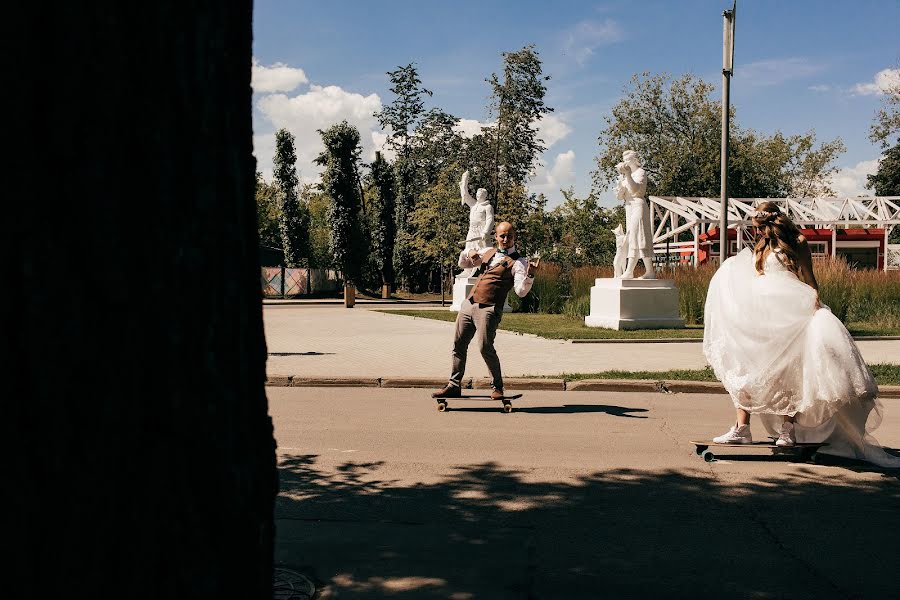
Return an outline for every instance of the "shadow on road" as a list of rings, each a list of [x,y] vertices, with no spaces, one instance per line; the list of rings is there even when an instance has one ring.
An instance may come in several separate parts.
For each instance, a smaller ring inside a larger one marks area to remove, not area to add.
[[[549,414],[601,413],[613,416],[646,419],[646,416],[633,415],[628,413],[636,413],[649,412],[643,408],[630,408],[618,406],[608,405],[568,404],[560,406],[532,407],[519,407],[514,404],[514,413]],[[447,409],[447,412],[502,412],[497,401],[497,407],[459,407],[455,405]]]
[[[726,475],[721,465],[701,463],[685,471],[616,469],[555,481],[536,481],[534,473],[489,463],[453,468],[435,480],[410,485],[391,478],[392,465],[383,463],[319,463],[316,455],[286,457],[280,464],[281,491],[276,510],[278,529],[277,564],[309,573],[336,598],[458,598],[806,598],[889,597],[897,592],[896,533],[900,524],[900,483],[893,477],[875,473],[855,474],[840,467],[772,464],[772,475],[757,477],[735,472],[746,467],[732,465]]]

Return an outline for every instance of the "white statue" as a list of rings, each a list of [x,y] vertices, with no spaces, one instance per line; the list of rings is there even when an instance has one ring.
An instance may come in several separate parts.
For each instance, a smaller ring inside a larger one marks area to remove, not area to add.
[[[481,250],[491,245],[489,238],[494,226],[494,211],[488,199],[487,189],[478,188],[475,199],[468,192],[469,170],[463,173],[460,183],[461,204],[470,206],[469,227],[466,237],[465,249]],[[470,277],[475,268],[470,268],[464,270],[458,277],[465,278]]]
[[[616,250],[613,263],[614,273],[614,277],[621,277],[625,270],[627,259],[627,238],[621,223],[612,231],[615,236],[615,244]]]
[[[625,150],[623,154],[623,162],[617,164],[616,169],[620,174],[616,192],[617,198],[623,200],[625,204],[626,222],[627,264],[624,272],[620,277],[624,279],[634,279],[634,270],[638,260],[643,260],[646,272],[640,279],[655,279],[656,275],[653,263],[653,252],[651,218],[648,204],[645,198],[647,183],[645,170],[641,168],[637,154],[632,150]]]

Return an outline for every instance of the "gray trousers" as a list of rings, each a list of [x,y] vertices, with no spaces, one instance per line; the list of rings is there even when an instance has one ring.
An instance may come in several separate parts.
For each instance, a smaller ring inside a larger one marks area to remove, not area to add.
[[[452,373],[449,382],[460,387],[464,375],[467,357],[468,347],[473,338],[477,338],[479,349],[492,377],[492,387],[499,390],[503,390],[503,385],[500,362],[494,347],[494,341],[497,329],[502,317],[502,309],[492,305],[480,305],[467,299],[462,302],[456,321],[456,327],[452,357]]]

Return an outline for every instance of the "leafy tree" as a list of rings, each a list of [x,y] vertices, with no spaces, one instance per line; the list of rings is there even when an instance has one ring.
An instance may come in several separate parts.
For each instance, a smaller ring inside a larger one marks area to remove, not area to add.
[[[595,190],[608,188],[617,178],[616,166],[624,149],[633,149],[640,155],[643,167],[649,174],[648,195],[717,197],[720,193],[721,103],[710,99],[714,86],[688,73],[673,80],[668,74],[652,75],[645,73],[634,76],[625,89],[625,95],[613,108],[599,137],[601,149],[594,175]],[[831,194],[827,183],[835,169],[833,162],[845,148],[840,138],[817,145],[815,133],[787,136],[779,132],[769,137],[737,126],[733,108],[730,115],[731,144],[729,194],[733,197],[799,197]]]
[[[875,190],[875,196],[900,196],[900,143],[886,152],[879,162],[878,169],[876,174],[867,176],[867,188]]]
[[[491,113],[498,117],[493,131],[494,169],[492,185],[487,187],[496,212],[511,215],[520,198],[507,196],[507,191],[511,188],[524,185],[536,166],[540,155],[547,148],[538,136],[537,125],[542,117],[554,110],[544,103],[546,91],[545,82],[551,78],[542,74],[542,64],[533,45],[529,45],[516,52],[506,52],[502,54],[504,63],[502,79],[495,73],[488,80],[492,90],[490,105]]]
[[[596,197],[592,194],[585,198],[577,198],[572,190],[563,190],[564,202],[549,213],[550,228],[553,236],[553,246],[548,258],[566,267],[574,267],[586,265],[600,265],[611,264],[615,253],[615,237],[612,231],[618,224],[624,223],[624,207],[608,209],[600,206]]]
[[[872,142],[879,143],[883,149],[900,142],[900,106],[900,80],[899,80],[887,90],[883,99],[882,107],[876,112],[875,121],[870,128],[869,138]]]
[[[260,244],[277,248],[282,248],[280,225],[279,192],[277,185],[266,182],[260,172],[256,172],[256,190],[257,226]]]
[[[404,280],[409,279],[411,263],[409,249],[409,244],[414,234],[408,230],[409,222],[409,213],[414,209],[417,192],[416,178],[417,172],[412,156],[412,150],[410,142],[416,124],[425,112],[423,96],[431,96],[432,92],[422,87],[415,64],[410,63],[387,73],[392,84],[390,90],[396,96],[393,102],[374,114],[382,128],[388,132],[387,145],[397,153],[395,164],[395,177],[397,193],[395,211],[396,236],[393,260],[395,272]]]
[[[460,207],[459,188],[456,178],[458,167],[454,165],[441,171],[438,177],[438,181],[424,192],[410,215],[410,219],[416,230],[422,232],[428,232],[427,235],[420,235],[409,241],[412,257],[420,263],[430,265],[440,271],[442,292],[449,275],[453,273],[456,267],[460,249],[459,242],[464,239],[468,223],[468,212]]]
[[[325,269],[334,269],[338,268],[334,261],[331,251],[331,228],[328,216],[330,204],[330,199],[313,185],[309,184],[300,189],[304,204],[307,208],[309,216],[309,241],[310,245],[309,260],[311,267]]]
[[[424,188],[436,184],[442,172],[447,166],[458,163],[462,154],[465,144],[464,138],[454,128],[460,120],[438,108],[432,108],[424,114],[416,126],[412,140],[411,158],[416,163],[419,187]]]
[[[867,176],[867,187],[874,190],[877,196],[900,196],[900,143],[886,152],[879,162],[877,174]],[[900,243],[900,226],[895,225],[889,236],[889,243],[894,244]]]
[[[287,267],[299,267],[308,265],[309,246],[308,235],[308,213],[300,202],[297,191],[299,182],[296,167],[296,155],[293,134],[283,128],[276,132],[276,150],[274,160],[274,180],[280,191],[280,228]]]
[[[361,192],[358,170],[358,163],[361,150],[359,132],[355,127],[344,121],[325,130],[319,130],[325,149],[314,161],[325,168],[322,178],[321,189],[330,199],[328,218],[331,230],[331,253],[335,262],[343,273],[346,284],[358,285],[360,281],[361,267],[365,259],[365,246],[360,226]]]
[[[369,176],[372,201],[368,207],[371,248],[371,254],[375,267],[379,272],[382,284],[393,285],[394,279],[393,258],[396,230],[394,220],[396,193],[394,174],[392,167],[382,156],[381,152],[376,152],[376,159],[371,165],[371,171]]]

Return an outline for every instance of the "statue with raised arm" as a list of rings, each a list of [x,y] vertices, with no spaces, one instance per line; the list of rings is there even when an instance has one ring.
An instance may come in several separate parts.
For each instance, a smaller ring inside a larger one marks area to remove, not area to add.
[[[620,175],[616,191],[617,198],[624,201],[626,217],[626,248],[627,264],[623,273],[619,277],[632,280],[638,259],[643,261],[646,272],[640,279],[657,279],[653,263],[654,253],[650,209],[645,197],[647,185],[646,173],[641,166],[636,152],[627,149],[623,154],[623,161],[615,166]]]
[[[475,199],[470,195],[468,190],[469,174],[468,170],[463,173],[460,183],[461,204],[470,206],[469,221],[469,226],[465,242],[465,250],[481,250],[490,246],[489,238],[494,226],[494,211],[488,199],[487,189],[478,188]],[[467,268],[457,277],[469,277],[477,268]]]

